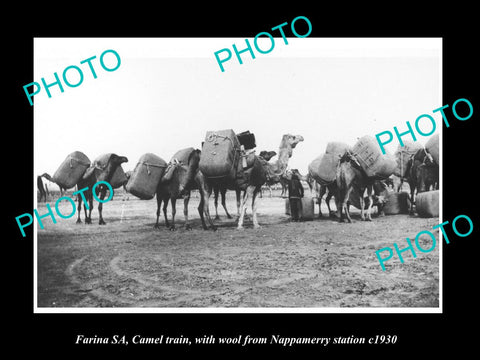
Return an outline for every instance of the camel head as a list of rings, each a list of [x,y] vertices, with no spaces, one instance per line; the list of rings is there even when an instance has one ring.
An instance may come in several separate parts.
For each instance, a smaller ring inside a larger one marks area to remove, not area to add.
[[[350,150],[346,150],[344,154],[340,156],[340,163],[350,162],[353,167],[361,169],[361,165],[358,161],[354,155]]]
[[[268,161],[273,157],[277,155],[278,154],[274,151],[261,151],[259,155],[261,157],[265,160]]]
[[[97,178],[97,181],[110,181],[114,174],[117,168],[123,163],[128,162],[128,158],[123,156],[119,156],[113,153],[112,153],[109,158],[107,163],[105,167],[101,172]]]
[[[282,145],[284,144],[289,145],[292,149],[295,148],[298,143],[305,140],[304,139],[303,136],[299,135],[284,134],[282,138]]]

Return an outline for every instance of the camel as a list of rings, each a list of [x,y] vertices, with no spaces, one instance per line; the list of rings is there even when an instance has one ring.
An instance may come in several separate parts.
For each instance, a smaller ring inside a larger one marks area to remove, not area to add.
[[[89,202],[89,208],[86,203],[84,205],[85,219],[85,224],[91,224],[91,214],[93,206],[93,194],[92,189],[95,184],[100,181],[104,181],[109,182],[112,178],[118,166],[129,160],[125,157],[114,154],[111,154],[106,164],[103,168],[94,163],[87,169],[76,185],[79,192],[88,187],[88,189],[77,195],[78,201],[78,214],[77,223],[81,223],[81,210],[82,198],[85,202]],[[96,187],[96,193],[100,195],[99,199],[103,200],[106,194],[107,188],[104,184],[101,184]],[[103,203],[99,202],[98,208],[99,216],[99,225],[106,225],[102,215]],[[89,212],[87,217],[87,208]]]
[[[421,148],[411,157],[407,163],[405,174],[405,176],[410,187],[411,196],[410,214],[414,213],[413,209],[415,190],[419,193],[429,190],[432,185],[435,189],[435,183],[438,182],[438,166],[434,162],[432,155],[423,148]]]
[[[339,221],[342,222],[344,221],[343,213],[345,213],[348,222],[351,223],[351,219],[348,207],[348,202],[350,194],[355,186],[356,192],[360,197],[359,201],[362,221],[372,221],[371,216],[371,210],[373,203],[373,186],[374,178],[369,178],[351,151],[347,150],[341,158],[336,173],[336,179],[339,209]],[[367,216],[365,219],[365,201],[363,195],[367,188],[367,192],[369,204],[367,210]]]
[[[257,218],[257,196],[261,190],[261,186],[267,182],[267,180],[272,179],[279,181],[280,177],[286,170],[289,158],[292,156],[292,151],[298,143],[304,140],[302,136],[286,134],[282,138],[278,154],[278,158],[275,163],[271,164],[264,159],[258,156],[254,156],[253,163],[249,168],[244,170],[242,174],[238,174],[236,179],[228,181],[224,178],[206,178],[205,184],[206,196],[204,205],[204,209],[208,210],[209,201],[213,188],[216,186],[222,189],[230,189],[238,191],[244,191],[237,228],[242,231],[245,212],[248,199],[252,198],[252,216],[254,228],[260,228]]]
[[[42,180],[42,176],[37,176],[37,187],[40,193],[39,203],[40,202],[42,202],[42,198],[44,198],[45,203],[46,201],[47,196],[46,189],[46,185],[45,187]]]
[[[304,141],[304,138],[300,135],[293,135],[287,134],[282,137],[278,153],[278,158],[274,164],[270,163],[259,157],[255,157],[254,163],[250,171],[244,171],[248,177],[247,181],[242,184],[239,184],[240,189],[244,191],[242,206],[240,212],[240,216],[237,227],[238,230],[242,230],[245,212],[247,204],[248,198],[252,196],[252,219],[254,228],[260,228],[257,218],[257,195],[261,190],[261,186],[269,179],[279,179],[285,172],[287,168],[289,159],[292,155],[292,151],[300,141]]]
[[[185,229],[192,230],[188,218],[188,205],[190,198],[191,190],[195,189],[199,189],[201,198],[198,210],[202,223],[203,229],[207,229],[204,217],[204,207],[205,192],[204,179],[199,172],[198,168],[200,160],[201,150],[191,148],[191,150],[187,149],[188,156],[185,162],[174,158],[170,163],[167,168],[164,175],[157,186],[156,199],[157,197],[157,216],[154,228],[159,228],[159,223],[160,209],[162,202],[164,203],[163,210],[165,221],[165,226],[172,231],[176,230],[175,224],[176,204],[176,200],[182,196],[184,200]],[[172,215],[172,219],[171,224],[168,220],[167,213],[168,202],[171,201]],[[205,215],[206,215],[210,225],[214,227],[213,223],[208,212]]]
[[[60,196],[62,197],[67,190],[67,188],[66,188],[61,185],[56,183],[52,177],[47,173],[43,173],[43,174],[39,176],[45,178],[51,182],[52,182],[58,185],[60,190]]]
[[[218,214],[218,198],[220,192],[221,198],[221,203],[224,209],[228,219],[232,219],[233,218],[229,213],[226,207],[226,195],[227,187],[215,186],[213,188],[214,197],[215,217],[216,220],[219,220],[220,218]],[[274,151],[264,151],[266,150],[260,152],[259,157],[263,158],[264,160],[269,161],[273,157],[278,154]],[[239,213],[240,209],[240,190],[236,189],[237,213],[237,219],[240,215]],[[266,185],[270,191],[270,197],[272,197],[272,191],[267,181]],[[262,192],[260,192],[260,196],[262,196]]]

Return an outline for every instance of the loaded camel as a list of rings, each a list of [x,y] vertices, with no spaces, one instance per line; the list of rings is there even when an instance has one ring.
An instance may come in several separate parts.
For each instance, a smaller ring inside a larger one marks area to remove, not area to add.
[[[373,203],[373,188],[374,178],[368,177],[358,161],[350,150],[347,150],[340,159],[340,162],[337,168],[336,177],[339,211],[339,221],[344,222],[344,213],[349,223],[351,223],[351,219],[348,207],[348,203],[349,197],[354,187],[356,188],[356,193],[358,194],[362,220],[372,221],[371,216],[371,210]],[[365,219],[365,201],[363,195],[366,188],[369,204],[367,210],[367,216]]]
[[[44,198],[45,203],[46,202],[47,192],[45,191],[49,190],[46,188],[46,185],[44,185],[42,179],[43,175],[39,176],[37,176],[37,187],[39,191],[40,195],[39,200],[37,201],[42,202],[42,198]]]
[[[176,153],[184,155],[178,158],[174,155],[157,187],[156,197],[157,199],[157,218],[154,228],[159,228],[160,207],[163,201],[163,211],[165,219],[165,225],[173,232],[175,228],[176,200],[183,196],[184,202],[185,229],[190,230],[191,228],[188,218],[188,206],[191,190],[195,189],[199,189],[201,198],[198,208],[203,227],[206,231],[207,227],[204,218],[204,200],[205,196],[204,187],[204,179],[198,170],[201,151],[193,148],[187,148]],[[169,200],[171,202],[172,214],[172,220],[170,224],[167,215],[167,209]],[[206,215],[210,225],[214,227],[213,223],[207,210]]]
[[[405,176],[410,187],[411,196],[410,209],[410,214],[414,214],[413,210],[415,190],[419,193],[430,190],[430,187],[436,188],[438,184],[439,174],[439,170],[438,165],[434,163],[433,156],[423,148],[421,148],[411,157],[407,163],[405,174]]]
[[[206,195],[204,207],[208,210],[209,201],[213,188],[216,186],[222,189],[230,189],[244,192],[238,222],[237,229],[242,230],[243,226],[244,217],[248,199],[252,197],[252,217],[254,228],[259,228],[257,217],[257,196],[261,190],[261,186],[269,180],[279,181],[280,178],[286,171],[289,159],[292,155],[292,151],[298,143],[304,140],[302,136],[286,134],[282,138],[279,149],[278,158],[273,164],[258,156],[253,156],[253,164],[243,171],[243,176],[237,175],[236,179],[228,181],[224,178],[206,178]]]
[[[55,180],[47,173],[43,173],[45,174],[40,175],[40,177],[44,177],[45,178],[51,182],[52,182],[58,185],[60,190],[60,196],[64,196],[63,195],[67,190],[68,189],[59,184],[55,182]],[[37,179],[37,186],[38,184],[38,177]]]
[[[213,189],[214,196],[215,218],[216,220],[220,219],[218,212],[218,198],[220,192],[221,199],[221,203],[224,209],[228,219],[232,219],[232,217],[229,213],[226,207],[226,194],[227,188],[222,186],[214,186]],[[264,150],[260,152],[259,156],[263,159],[268,162],[272,158],[278,154],[274,151],[266,151]],[[240,215],[240,203],[241,205],[240,196],[240,190],[236,189],[237,213],[237,219]],[[270,198],[272,195],[272,191],[268,182],[266,184],[270,190]],[[260,197],[262,194],[260,191]]]
[[[91,214],[93,206],[93,194],[92,189],[95,184],[100,181],[110,182],[117,168],[123,163],[128,161],[127,157],[110,154],[104,168],[94,162],[85,172],[76,185],[79,193],[77,196],[78,200],[78,214],[77,223],[81,223],[81,208],[82,200],[84,201],[85,223],[87,224],[91,224]],[[108,186],[101,184],[96,187],[96,195],[100,194],[99,200],[104,200]],[[98,208],[99,216],[99,225],[106,225],[102,215],[103,203],[99,202]],[[83,191],[82,190],[88,187],[89,188]],[[89,212],[87,217],[87,208]],[[86,202],[88,201],[88,208]]]

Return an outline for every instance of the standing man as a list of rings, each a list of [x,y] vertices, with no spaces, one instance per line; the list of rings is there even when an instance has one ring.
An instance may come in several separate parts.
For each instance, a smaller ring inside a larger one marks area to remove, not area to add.
[[[301,221],[302,217],[302,199],[304,195],[304,191],[303,186],[300,181],[295,171],[292,170],[292,176],[288,184],[289,200],[292,220],[293,222]]]

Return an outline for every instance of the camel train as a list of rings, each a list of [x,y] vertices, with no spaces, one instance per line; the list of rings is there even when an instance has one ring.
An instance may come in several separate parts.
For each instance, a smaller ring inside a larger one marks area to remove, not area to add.
[[[402,180],[396,192],[400,192],[403,181],[407,181],[410,189],[410,213],[413,213],[415,194],[438,189],[438,150],[430,151],[422,146],[410,146],[406,152],[403,148],[396,152],[397,159],[390,155],[380,156],[376,154],[372,160],[372,149],[378,148],[370,136],[359,139],[353,147],[337,142],[328,143],[326,151],[309,164],[307,174],[303,175],[296,169],[288,169],[288,163],[297,145],[305,140],[302,135],[282,135],[278,151],[263,151],[256,155],[254,135],[248,132],[236,134],[231,130],[208,131],[201,150],[192,147],[179,150],[168,163],[156,155],[149,153],[141,157],[133,171],[124,172],[121,165],[129,159],[112,153],[100,155],[92,164],[87,156],[78,151],[68,155],[53,177],[46,173],[37,177],[40,200],[47,197],[42,177],[57,184],[62,192],[74,187],[87,190],[77,195],[78,207],[77,223],[81,223],[81,207],[83,203],[86,224],[91,224],[93,202],[92,185],[99,181],[108,181],[114,190],[122,186],[128,192],[141,199],[149,200],[156,196],[157,206],[155,228],[160,228],[159,218],[163,209],[165,227],[175,231],[176,201],[183,198],[185,229],[191,229],[188,214],[188,206],[192,190],[197,190],[200,196],[198,211],[203,229],[218,229],[209,213],[210,197],[214,193],[215,219],[219,218],[217,207],[219,195],[227,217],[232,218],[226,207],[225,195],[227,190],[235,190],[237,201],[237,229],[242,231],[248,202],[251,198],[252,221],[254,229],[260,227],[257,216],[258,200],[262,187],[288,183],[294,173],[301,181],[305,181],[317,200],[320,218],[322,216],[321,205],[324,194],[329,217],[338,217],[339,222],[352,221],[349,210],[350,204],[360,209],[360,220],[371,221],[372,208],[376,206],[380,215],[393,194],[387,191],[386,181],[395,176]],[[107,187],[102,185],[96,188],[96,194],[101,201],[106,197]],[[98,202],[99,225],[105,225],[102,202]],[[330,200],[335,197],[336,211],[331,211]],[[171,220],[168,219],[167,212],[169,201],[171,205]],[[275,162],[270,160],[277,155]]]

